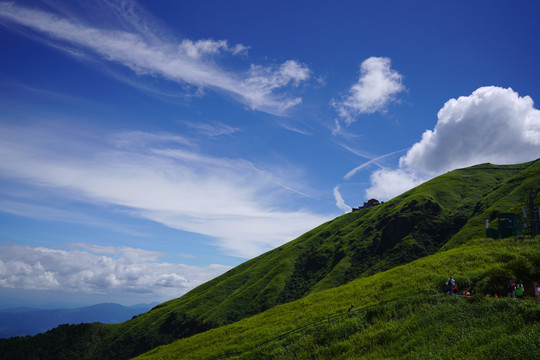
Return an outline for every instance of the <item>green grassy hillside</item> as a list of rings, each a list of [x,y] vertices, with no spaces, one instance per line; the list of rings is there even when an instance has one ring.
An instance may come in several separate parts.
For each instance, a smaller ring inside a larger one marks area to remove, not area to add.
[[[540,236],[533,239],[506,239],[502,240],[480,239],[368,277],[355,280],[343,286],[315,293],[294,302],[277,306],[258,315],[160,347],[136,359],[214,359],[218,358],[243,359],[289,359],[293,358],[320,359],[377,358],[400,358],[423,359],[427,358],[456,359],[530,358],[532,354],[540,355],[540,305],[528,297],[531,293],[531,280],[540,278]],[[501,299],[487,298],[484,293],[504,291],[508,280],[520,276],[524,280],[527,296],[522,300],[506,299],[504,292]],[[450,273],[455,277],[459,286],[474,293],[470,298],[444,295],[444,283]],[[352,303],[357,309],[351,313],[346,312]]]
[[[382,205],[346,214],[320,226],[289,243],[249,261],[179,298],[166,303],[155,313],[137,320],[140,324],[129,324],[133,328],[139,327],[145,329],[136,340],[140,344],[152,339],[148,349],[159,343],[166,343],[175,338],[191,335],[204,330],[230,323],[263,311],[276,305],[299,299],[314,292],[339,286],[359,277],[371,275],[434,253],[445,246],[462,243],[472,236],[484,234],[484,219],[495,219],[494,214],[520,207],[534,185],[540,190],[540,161],[508,166],[500,166],[485,164],[450,172],[425,183]],[[125,342],[122,336],[115,340],[125,345],[132,340],[133,332],[124,331],[128,335]],[[156,329],[156,323],[162,323],[169,319],[170,326],[166,329]]]
[[[334,288],[359,278],[366,277],[468,242],[471,238],[484,234],[484,219],[495,220],[498,213],[507,211],[520,212],[529,191],[540,192],[540,160],[523,164],[504,166],[485,164],[450,172],[425,183],[381,205],[346,214],[319,226],[289,243],[242,264],[180,297],[162,304],[147,313],[121,324],[95,326],[82,337],[86,343],[72,345],[86,348],[80,358],[97,359],[127,359],[164,344],[234,322],[321,291]]]

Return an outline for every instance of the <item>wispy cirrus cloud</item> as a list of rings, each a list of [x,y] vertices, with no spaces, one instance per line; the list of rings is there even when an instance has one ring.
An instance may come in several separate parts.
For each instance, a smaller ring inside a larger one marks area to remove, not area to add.
[[[247,161],[213,156],[194,151],[185,138],[165,133],[126,132],[110,135],[104,139],[99,136],[80,136],[65,129],[52,131],[42,126],[32,127],[4,126],[0,126],[0,176],[7,181],[15,181],[35,189],[41,193],[55,191],[55,195],[90,203],[118,207],[135,217],[147,219],[175,229],[212,236],[225,253],[242,257],[252,257],[291,240],[328,219],[328,216],[292,208],[287,200],[300,194],[270,172],[255,167]]]
[[[367,168],[371,165],[375,165],[382,170],[386,169],[386,167],[382,165],[382,161],[406,150],[407,149],[396,151],[378,156],[371,155],[358,150],[351,147],[345,144],[340,144],[343,148],[355,155],[362,158],[368,160],[352,169],[343,176],[343,180],[349,180],[362,170]],[[336,202],[336,206],[342,211],[347,212],[351,210],[351,206],[346,204],[340,191],[341,185],[336,185],[333,190],[334,196]],[[379,192],[376,196],[380,197],[384,195]],[[367,194],[371,197],[375,197],[371,194]],[[384,198],[386,199],[386,195]]]
[[[79,213],[70,209],[64,209],[58,208],[53,204],[42,204],[34,198],[30,199],[23,197],[21,198],[11,195],[12,200],[0,200],[0,206],[1,212],[27,218],[74,224],[110,230],[115,232],[137,237],[142,237],[148,235],[143,231],[139,231],[129,227],[118,224],[105,218]],[[0,191],[1,196],[7,197],[8,195],[2,191]]]
[[[238,128],[236,128],[226,124],[219,122],[208,123],[191,121],[192,122],[184,121],[183,123],[196,131],[200,134],[207,137],[214,137],[226,135],[231,135],[237,132],[242,131]]]
[[[228,52],[235,55],[247,52],[248,48],[241,44],[237,44],[233,46],[229,46],[228,42],[225,40],[214,41],[209,39],[205,40],[199,40],[194,42],[188,39],[184,39],[178,47],[180,51],[182,51],[188,56],[194,59],[199,59],[205,56],[212,55],[216,55],[223,51]]]
[[[370,165],[374,164],[380,167],[380,168],[384,168],[380,164],[379,166],[378,161],[382,160],[396,154],[406,151],[406,149],[403,149],[386,154],[370,158],[369,160],[349,171],[344,177],[345,180],[349,180],[352,177],[359,171],[369,166]],[[355,153],[360,156],[365,157],[365,156],[360,154],[355,151],[352,152]],[[348,147],[344,146],[346,148],[350,150],[353,150]]]
[[[107,10],[114,11],[117,18],[115,30],[110,28],[111,24],[106,26],[90,25],[71,12],[65,11],[54,12],[22,6],[9,2],[0,2],[0,18],[4,26],[10,27],[14,24],[30,29],[44,36],[40,38],[46,44],[68,50],[69,54],[78,56],[83,55],[122,65],[129,68],[138,75],[156,75],[175,83],[186,84],[203,89],[211,89],[226,93],[252,109],[282,116],[292,107],[300,103],[302,98],[289,95],[285,90],[297,86],[310,78],[310,71],[307,66],[296,61],[289,60],[280,65],[265,66],[252,64],[247,71],[241,72],[228,71],[215,61],[216,56],[224,54],[238,55],[246,53],[247,47],[241,44],[230,45],[226,40],[217,40],[207,39],[194,41],[187,39],[178,42],[153,31],[149,24],[141,25],[142,10],[137,9],[129,2],[119,2],[111,1],[107,3]]]
[[[336,202],[336,206],[341,210],[345,212],[345,213],[351,211],[352,207],[346,204],[339,190],[340,190],[340,185],[334,187],[333,192],[334,197]]]

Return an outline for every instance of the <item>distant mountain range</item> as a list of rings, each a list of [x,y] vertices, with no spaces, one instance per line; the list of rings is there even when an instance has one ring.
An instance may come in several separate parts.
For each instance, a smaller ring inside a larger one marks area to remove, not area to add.
[[[0,310],[0,338],[7,338],[17,336],[33,335],[44,332],[63,324],[73,324],[98,322],[103,323],[119,323],[130,319],[134,316],[146,312],[157,304],[141,304],[130,306],[125,306],[113,303],[104,303],[96,305],[71,309],[37,309],[21,307],[17,308]]]

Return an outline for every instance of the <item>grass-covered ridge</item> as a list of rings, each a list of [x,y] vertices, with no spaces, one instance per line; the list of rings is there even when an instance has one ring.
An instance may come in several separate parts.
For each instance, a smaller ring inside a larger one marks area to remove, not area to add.
[[[308,294],[342,285],[359,277],[371,275],[434,253],[443,248],[447,249],[464,242],[474,236],[484,235],[484,219],[494,219],[499,212],[518,210],[527,197],[528,191],[540,191],[540,161],[502,166],[487,164],[452,171],[429,181],[379,206],[345,214],[310,231],[297,239],[247,262],[179,298],[166,303],[152,315],[139,319],[132,329],[143,328],[140,332],[129,331],[114,340],[127,350],[135,332],[137,344],[147,344],[148,348],[215,327],[231,323],[281,304],[300,299]],[[170,327],[156,329],[156,322],[159,312],[163,313],[157,322],[162,324],[169,320]]]
[[[500,271],[514,279],[520,274],[524,278],[529,295],[531,288],[530,279],[540,277],[540,237],[533,239],[508,239],[500,240],[478,239],[467,244],[364,278],[358,279],[340,287],[315,293],[297,301],[275,307],[263,313],[156,349],[138,359],[212,359],[221,357],[244,359],[279,359],[302,358],[320,359],[359,358],[472,358],[526,358],[532,354],[540,354],[540,305],[530,299],[516,300],[486,298],[484,293],[497,291],[498,287],[506,285],[507,277],[499,278]],[[443,284],[449,274],[453,274],[462,288],[467,288],[477,295],[467,299],[444,295]],[[351,316],[345,312],[352,303],[357,309]],[[297,328],[301,329],[278,339],[279,336]]]
[[[522,164],[502,166],[487,164],[452,171],[431,180],[379,206],[349,213],[323,224],[292,241],[242,264],[182,296],[159,305],[149,312],[123,323],[57,331],[58,336],[65,337],[65,333],[73,332],[78,334],[79,341],[67,346],[65,353],[77,353],[79,359],[128,359],[165,344],[224,326],[266,311],[279,311],[288,303],[297,304],[296,300],[306,301],[315,295],[364,278],[377,279],[378,273],[388,270],[402,269],[401,265],[469,243],[472,238],[485,235],[484,224],[486,219],[494,222],[500,212],[520,212],[529,192],[540,193],[540,160]],[[54,339],[57,333],[53,330],[44,335],[10,342],[0,341],[0,350],[15,343],[22,349],[48,346],[48,339]],[[384,286],[375,281],[369,293],[373,304],[382,299],[382,294],[397,291],[402,283],[396,280],[387,280]],[[509,270],[501,267],[476,285],[484,288],[495,285],[495,279],[507,276]],[[403,296],[411,292],[407,290],[395,295]],[[481,264],[471,264],[483,272]],[[441,269],[440,277],[451,268]],[[53,350],[42,349],[45,354]],[[48,358],[43,356],[27,358]],[[495,259],[500,263],[505,259]]]

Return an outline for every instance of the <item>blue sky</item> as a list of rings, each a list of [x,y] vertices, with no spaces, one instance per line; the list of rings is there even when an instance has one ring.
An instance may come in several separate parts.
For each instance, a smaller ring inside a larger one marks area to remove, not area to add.
[[[108,302],[131,304],[171,299],[249,259],[284,243],[374,197],[385,201],[445,171],[485,162],[503,164],[523,162],[540,157],[540,112],[534,102],[540,101],[540,52],[538,44],[540,6],[537,1],[377,1],[262,2],[250,1],[47,1],[0,2],[0,308],[20,305],[53,307]]]

